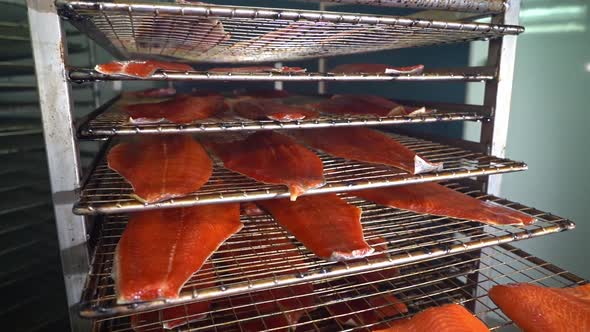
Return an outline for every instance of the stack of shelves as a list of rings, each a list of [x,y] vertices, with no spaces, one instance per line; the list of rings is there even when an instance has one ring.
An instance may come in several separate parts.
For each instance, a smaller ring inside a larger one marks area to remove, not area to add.
[[[29,16],[44,23],[33,26],[34,46],[48,148],[57,153],[55,160],[50,160],[53,190],[73,194],[55,203],[69,301],[72,305],[73,330],[120,331],[159,331],[166,320],[160,313],[155,322],[130,324],[130,316],[179,305],[186,313],[181,331],[225,331],[257,329],[311,331],[329,331],[353,329],[339,318],[349,317],[358,324],[353,328],[369,330],[378,323],[363,321],[363,314],[386,306],[372,300],[391,294],[409,306],[409,314],[392,314],[381,318],[388,321],[411,315],[422,309],[451,302],[462,303],[494,329],[512,324],[487,297],[487,290],[496,283],[522,281],[562,287],[580,284],[585,281],[506,244],[511,242],[574,229],[571,221],[494,196],[497,180],[487,181],[487,176],[526,170],[526,163],[504,159],[503,152],[509,107],[502,103],[511,95],[499,75],[511,72],[514,37],[524,29],[514,24],[518,13],[518,0],[507,6],[501,1],[333,1],[338,2],[440,10],[492,17],[492,24],[424,19],[416,16],[382,16],[286,9],[223,6],[201,4],[100,2],[57,0],[55,4],[29,1]],[[203,135],[211,132],[239,134],[255,130],[277,130],[356,126],[385,126],[450,121],[482,121],[482,143],[444,144],[411,136],[391,134],[398,141],[433,162],[445,162],[441,171],[412,176],[395,168],[346,160],[315,151],[323,161],[327,184],[306,194],[335,193],[363,210],[362,223],[367,240],[380,240],[382,245],[369,257],[345,263],[328,261],[316,257],[268,215],[242,216],[243,230],[229,239],[210,259],[213,264],[194,274],[182,289],[180,298],[122,305],[116,302],[113,268],[114,251],[127,222],[127,212],[230,202],[243,202],[286,197],[289,191],[282,186],[263,184],[224,168],[222,163],[215,160],[213,175],[207,184],[191,195],[151,204],[137,200],[129,183],[106,165],[105,154],[112,145],[124,139],[142,139],[148,135],[173,134]],[[186,125],[129,123],[114,98],[84,118],[74,119],[68,92],[76,82],[134,80],[140,79],[99,73],[90,68],[69,68],[58,51],[65,38],[59,31],[45,31],[47,24],[59,25],[64,18],[118,58],[214,62],[290,61],[386,50],[490,39],[489,67],[430,70],[418,75],[339,74],[327,72],[280,74],[158,71],[143,81],[197,82],[288,81],[315,82],[443,82],[482,82],[488,91],[484,105],[464,105],[411,101],[407,104],[425,105],[438,111],[417,117],[331,116],[285,123],[247,120],[235,117],[214,118]],[[443,180],[446,186],[476,198],[516,209],[535,217],[538,222],[527,226],[485,226],[471,221],[440,217],[380,206],[353,196],[350,191]],[[82,140],[101,141],[102,146],[88,172],[79,177],[77,144]],[[211,307],[205,318],[194,321],[186,304],[211,300]],[[261,314],[263,304],[285,300],[298,302],[296,309]],[[247,243],[260,234],[268,235],[269,242],[260,241],[255,248],[236,249],[232,244]],[[294,311],[305,312],[297,322],[277,324],[273,317],[286,317]],[[276,245],[293,244],[293,253],[286,261]],[[337,305],[346,307],[345,313],[334,313]],[[57,73],[44,70],[48,66],[59,69]],[[58,120],[51,113],[61,114]]]

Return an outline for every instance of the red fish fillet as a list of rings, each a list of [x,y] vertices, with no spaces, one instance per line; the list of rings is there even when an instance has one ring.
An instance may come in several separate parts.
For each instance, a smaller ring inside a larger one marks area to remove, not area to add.
[[[360,283],[375,282],[391,279],[400,275],[399,269],[394,267],[375,271],[369,271],[356,275],[349,277],[356,280]],[[384,258],[388,257],[386,252],[388,249],[387,241],[381,237],[377,237],[367,240],[367,241],[378,253],[371,256],[372,259]]]
[[[410,332],[425,331],[448,332],[489,332],[489,329],[477,318],[462,306],[455,304],[442,305],[444,306],[430,308],[423,311],[408,319],[398,320],[390,323],[390,327],[385,329],[373,330],[376,332]]]
[[[114,266],[117,303],[125,303],[178,298],[180,290],[192,275],[197,272],[213,252],[227,239],[243,227],[240,221],[239,204],[219,204],[138,212],[130,214],[127,226],[117,246]]]
[[[148,203],[152,203],[179,196],[183,196],[196,191],[207,182],[212,173],[212,162],[203,147],[189,136],[178,135],[176,136],[158,136],[144,137],[140,140],[118,144],[109,151],[107,158],[108,166],[126,179],[131,185],[137,198]]]
[[[257,120],[267,120],[269,119],[281,122],[286,122],[299,120],[316,118],[319,114],[315,111],[298,106],[287,105],[270,100],[258,99],[247,99],[236,102],[233,106],[233,111],[240,116],[248,119]]]
[[[301,130],[294,132],[295,136],[306,144],[337,157],[365,162],[383,164],[396,167],[414,174],[436,171],[442,169],[442,164],[429,162],[388,135],[378,131],[362,127],[350,127],[348,128],[333,128],[314,130]]]
[[[362,226],[360,222],[361,209],[347,203],[335,194],[318,195],[301,197],[295,202],[283,199],[261,201],[257,203],[271,214],[280,225],[284,227],[311,251],[318,256],[326,259],[339,261],[363,257],[375,251],[370,247],[364,239]]]
[[[132,329],[137,332],[153,332],[174,329],[181,326],[204,319],[210,309],[211,301],[203,301],[176,306],[156,311],[141,313],[130,317],[131,325]],[[206,278],[214,279],[213,265],[208,261],[203,264],[202,269],[209,271]],[[212,281],[207,287],[215,285]]]
[[[152,88],[154,89],[141,90],[143,91],[124,92],[123,95],[124,97],[139,98],[156,98],[171,97],[176,94],[176,90],[173,88]]]
[[[215,73],[305,73],[307,69],[299,67],[291,67],[283,66],[278,68],[271,66],[248,66],[244,67],[222,67],[209,69],[208,72]]]
[[[375,203],[392,207],[422,213],[477,221],[488,224],[507,225],[525,225],[533,223],[535,218],[521,212],[474,198],[436,183],[424,183],[356,191],[352,194]]]
[[[184,72],[193,70],[192,66],[182,63],[166,62],[150,60],[145,61],[141,60],[133,60],[131,61],[115,61],[103,64],[96,65],[95,69],[98,73],[113,75],[121,75],[138,78],[147,78],[154,74],[157,70],[176,71]]]
[[[130,116],[131,122],[138,123],[148,123],[159,122],[165,119],[173,123],[183,124],[187,124],[197,120],[201,120],[206,119],[226,109],[226,105],[222,96],[215,95],[209,96],[201,96],[179,95],[175,98],[157,103],[144,103],[127,105],[123,106],[123,111]]]
[[[569,288],[552,288],[522,283],[520,284],[500,285],[492,287],[489,293],[490,298],[497,304],[504,313],[526,332],[545,332],[590,331],[590,284]]]
[[[209,146],[222,160],[226,168],[240,173],[262,182],[272,184],[285,184],[289,189],[291,200],[296,200],[298,196],[311,189],[321,187],[325,182],[323,175],[323,164],[319,157],[314,153],[287,136],[270,131],[261,131],[253,134],[242,140],[226,143],[210,142]]]
[[[291,96],[288,92],[284,90],[246,90],[240,89],[234,91],[234,95],[241,97],[266,98],[285,98]]]
[[[317,103],[308,105],[314,109],[321,112],[342,115],[373,115],[381,117],[394,116],[413,116],[426,113],[425,107],[412,107],[401,105],[394,101],[382,97],[367,95],[335,95],[330,99]]]
[[[344,73],[348,74],[361,73],[389,74],[394,74],[398,75],[405,74],[422,74],[424,67],[422,64],[404,67],[395,67],[384,64],[343,64],[345,65],[340,65],[332,69],[331,72],[336,73]]]

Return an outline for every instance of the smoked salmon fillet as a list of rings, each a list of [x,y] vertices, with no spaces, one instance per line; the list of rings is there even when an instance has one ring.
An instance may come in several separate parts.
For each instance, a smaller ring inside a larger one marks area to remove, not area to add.
[[[211,117],[225,110],[227,107],[222,96],[217,95],[203,96],[177,95],[175,98],[155,103],[149,103],[131,104],[122,106],[122,110],[128,114],[132,123],[155,123],[163,121],[164,119],[176,124],[188,124],[194,121],[206,119]]]
[[[553,288],[530,284],[520,283],[521,284],[498,285],[491,288],[489,296],[507,316],[526,332],[565,332],[590,331],[590,284],[569,288]]]
[[[124,98],[140,98],[138,99],[147,98],[160,98],[171,97],[176,94],[176,90],[173,88],[152,88],[154,89],[149,89],[138,91],[126,92],[122,93]]]
[[[178,298],[180,290],[190,277],[202,267],[205,262],[222,243],[242,228],[238,203],[218,204],[179,208],[164,209],[131,213],[127,226],[116,248],[114,269],[117,303],[121,304],[136,302]]]
[[[238,89],[233,92],[235,96],[242,97],[265,98],[271,99],[276,98],[285,98],[291,96],[291,94],[284,90],[254,90],[242,89]]]
[[[183,196],[196,191],[209,180],[212,173],[212,162],[204,148],[190,136],[176,135],[158,136],[143,136],[141,140],[116,144],[109,152],[107,158],[108,166],[126,179],[132,186],[136,197],[140,200],[148,203],[152,203],[176,197]]]
[[[318,112],[299,106],[295,106],[283,104],[275,101],[264,99],[245,99],[235,103],[232,108],[235,113],[240,116],[248,119],[257,120],[267,120],[269,119],[281,122],[287,122],[306,119],[312,119],[318,116]]]
[[[393,75],[412,74],[416,75],[422,73],[425,65],[417,65],[402,67],[397,67],[391,66],[384,64],[346,64],[337,66],[330,71],[336,73],[341,73],[352,74],[356,73],[383,74],[395,74]]]
[[[384,319],[409,312],[407,306],[397,298],[391,294],[381,294],[373,296],[349,300],[328,305],[326,308],[331,315],[342,324],[356,326],[360,326],[378,323]]]
[[[383,329],[375,329],[374,332],[425,332],[429,331],[444,332],[490,332],[484,323],[477,318],[466,309],[458,304],[449,304],[444,306],[430,308],[423,311],[408,319],[397,320],[389,323],[390,327]]]
[[[471,220],[489,224],[502,225],[528,225],[535,221],[534,217],[512,209],[474,198],[436,183],[423,183],[355,191],[351,194],[382,205],[428,214],[454,218]]]
[[[286,199],[266,200],[257,202],[260,206],[272,215],[276,221],[288,231],[308,249],[321,258],[338,261],[360,258],[370,254],[374,251],[364,239],[362,226],[360,222],[361,209],[347,203],[335,194],[322,194],[324,195],[305,196],[300,198],[294,203]]]
[[[419,156],[414,152],[395,140],[390,136],[378,131],[362,127],[349,127],[347,128],[330,128],[314,130],[304,130],[294,131],[293,135],[309,146],[323,151],[336,157],[372,163],[383,164],[399,168],[413,174],[418,174],[428,172],[442,170],[442,163],[432,163]]]
[[[189,65],[181,63],[157,61],[151,60],[133,60],[131,61],[117,61],[96,65],[94,69],[99,73],[113,75],[120,75],[138,78],[147,78],[154,74],[157,70],[176,71],[184,72],[193,70],[193,68]]]
[[[132,329],[137,332],[157,332],[174,329],[181,326],[204,319],[210,309],[211,301],[203,301],[176,306],[156,311],[146,312],[130,316],[131,325]],[[207,271],[205,278],[213,280],[215,276],[212,263],[208,261],[203,264],[202,269]],[[214,281],[207,285],[203,285],[206,287],[214,286]]]
[[[402,105],[396,102],[382,97],[369,95],[334,95],[331,98],[318,103],[313,103],[307,106],[319,112],[341,115],[373,115],[381,117],[396,116],[412,116],[427,113],[425,107],[411,107]]]
[[[223,143],[211,140],[207,144],[223,162],[226,168],[245,175],[254,179],[265,183],[286,185],[289,189],[291,200],[296,200],[298,196],[309,190],[323,186],[325,182],[323,174],[323,165],[321,159],[314,153],[287,136],[271,131],[261,131],[253,134],[242,140]]]

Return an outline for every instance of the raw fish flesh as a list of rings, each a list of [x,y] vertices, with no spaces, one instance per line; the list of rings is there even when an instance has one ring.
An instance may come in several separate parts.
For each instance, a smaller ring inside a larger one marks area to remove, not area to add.
[[[491,288],[489,296],[507,316],[526,332],[559,332],[590,331],[590,284],[568,288],[553,288],[530,284],[520,283],[521,284],[498,285]]]
[[[397,75],[408,74],[413,74],[415,75],[423,73],[424,65],[418,65],[403,67],[395,67],[384,64],[343,64],[345,65],[340,65],[332,69],[331,72],[336,73],[341,73],[352,74],[356,73],[383,74],[393,74]]]
[[[129,92],[124,92],[123,95],[126,98],[160,98],[171,97],[176,94],[176,90],[173,88],[154,88],[145,90]]]
[[[131,123],[155,123],[163,121],[164,119],[176,124],[188,124],[197,120],[201,120],[209,118],[225,110],[227,107],[222,96],[215,95],[209,96],[201,96],[179,95],[174,98],[160,102],[123,105],[122,110],[129,115]]]
[[[207,317],[207,314],[210,309],[211,301],[203,301],[180,305],[156,311],[146,312],[130,316],[131,325],[132,329],[137,332],[160,332],[177,328],[181,326],[201,320]],[[208,261],[203,264],[202,270],[209,271],[206,276],[213,281],[215,275],[213,269],[213,265]],[[214,282],[210,283],[204,287],[214,286]]]
[[[209,69],[208,72],[215,73],[305,73],[307,69],[298,67],[291,67],[283,66],[278,68],[271,66],[248,66],[244,67],[222,67]]]
[[[270,131],[261,131],[250,135],[246,139],[223,143],[212,140],[207,144],[223,162],[226,168],[240,173],[265,183],[286,185],[289,189],[291,200],[296,200],[298,196],[309,190],[323,186],[325,182],[323,174],[323,165],[321,159],[314,153],[287,136]]]
[[[181,288],[217,249],[227,239],[242,228],[238,203],[164,209],[131,213],[127,226],[116,248],[114,270],[117,301],[120,304],[147,301],[178,298]]]
[[[362,226],[360,222],[361,212],[360,208],[347,203],[335,194],[325,194],[321,195],[307,196],[299,198],[295,203],[285,199],[266,200],[257,202],[261,207],[271,214],[278,223],[285,228],[311,251],[321,258],[338,261],[360,258],[370,254],[374,251],[364,239]]]
[[[335,95],[330,98],[319,103],[310,104],[309,107],[320,112],[341,115],[373,115],[381,117],[396,116],[412,116],[427,113],[426,107],[411,107],[402,105],[396,102],[382,97],[369,95]]]
[[[280,103],[275,101],[263,99],[245,99],[235,103],[232,108],[235,113],[240,116],[248,119],[257,120],[267,120],[269,119],[281,122],[287,122],[306,119],[312,119],[318,116],[318,112],[298,106],[293,106]]]
[[[189,65],[181,63],[156,61],[154,60],[132,60],[130,61],[115,61],[103,64],[96,65],[95,70],[100,73],[111,75],[120,75],[138,78],[147,78],[154,74],[157,70],[174,71],[186,72],[194,69]]]
[[[176,197],[183,196],[196,191],[209,180],[212,173],[212,162],[203,147],[190,136],[176,135],[158,136],[147,136],[138,141],[119,143],[109,151],[107,158],[109,168],[117,172],[129,182],[133,188],[135,197],[143,202],[152,203]]]
[[[392,207],[422,213],[478,221],[483,223],[501,225],[526,225],[534,222],[534,217],[512,209],[474,198],[436,183],[423,183],[355,191],[352,194],[375,203]]]
[[[315,130],[300,130],[292,133],[294,136],[310,146],[321,150],[336,157],[372,163],[383,164],[396,167],[411,173],[416,174],[441,170],[442,168],[442,163],[432,163],[419,156],[414,152],[395,140],[390,136],[378,131],[362,127],[350,127],[346,128],[331,128]]]
[[[489,330],[484,323],[483,323],[465,308],[457,304],[450,304],[437,307],[433,307],[425,310],[408,319],[397,320],[389,323],[390,327],[372,331],[379,332],[420,332],[424,331],[449,332],[489,332]]]

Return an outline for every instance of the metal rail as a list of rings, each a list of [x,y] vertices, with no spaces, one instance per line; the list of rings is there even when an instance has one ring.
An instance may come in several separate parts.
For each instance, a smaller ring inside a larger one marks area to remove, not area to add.
[[[368,115],[356,115],[342,116],[323,114],[317,118],[300,120],[288,122],[281,122],[269,120],[250,120],[228,115],[221,118],[211,118],[190,124],[158,123],[154,124],[144,123],[134,124],[129,122],[129,116],[120,110],[117,97],[104,105],[91,114],[79,127],[78,136],[83,139],[98,139],[111,136],[150,134],[159,134],[217,132],[264,130],[279,130],[313,128],[360,126],[376,126],[455,121],[487,121],[491,110],[480,106],[437,103],[413,101],[404,101],[403,104],[413,106],[427,106],[432,112],[421,115],[380,117]]]
[[[327,279],[336,277],[367,276],[369,270],[385,282],[391,276],[390,269],[395,266],[403,271],[401,277],[394,276],[398,281],[412,285],[414,276],[404,273],[404,268],[415,269],[413,264],[431,261],[446,268],[454,267],[444,261],[449,256],[510,242],[544,235],[573,228],[572,222],[515,203],[484,195],[480,199],[489,199],[535,215],[539,220],[536,225],[521,227],[493,226],[493,230],[482,233],[483,225],[463,220],[442,218],[426,215],[421,215],[379,206],[347,196],[350,201],[362,207],[366,215],[362,220],[366,238],[380,238],[388,244],[388,249],[376,252],[375,256],[347,263],[329,262],[316,257],[284,231],[268,217],[253,218],[243,217],[245,226],[242,231],[228,240],[210,260],[214,266],[195,273],[183,288],[179,300],[146,302],[133,305],[117,305],[115,295],[114,284],[110,275],[116,245],[125,225],[125,217],[119,216],[106,220],[95,253],[92,269],[82,301],[82,315],[100,319],[115,315],[124,315],[203,300],[220,299],[225,302],[226,297],[289,285],[305,283],[322,283]],[[254,249],[248,248],[247,244],[251,237],[259,238],[260,233],[271,234],[268,246],[263,244]],[[294,244],[296,252],[289,252],[288,256],[273,248],[278,244]],[[456,271],[431,279],[424,275],[422,284],[431,283],[457,275]],[[243,243],[238,250],[234,249],[238,243]],[[400,300],[407,301],[408,297],[404,296]],[[367,292],[363,292],[361,296],[368,296]]]
[[[440,0],[300,0],[298,1],[313,2],[320,2],[328,4],[339,5],[343,4],[350,5],[364,5],[388,7],[409,8],[435,10],[448,10],[465,12],[486,13],[496,13],[501,12],[506,8],[506,3],[501,0],[462,0],[458,1]]]
[[[393,81],[428,82],[450,81],[481,82],[494,79],[493,67],[468,67],[467,68],[451,69],[428,70],[421,74],[410,74],[396,75],[363,73],[355,74],[320,73],[223,73],[200,71],[188,72],[174,72],[160,71],[143,80],[156,81],[220,81],[224,82],[263,81],[312,82],[385,82]],[[138,80],[137,78],[121,75],[111,75],[99,73],[91,69],[73,68],[69,72],[69,79],[75,82],[126,80]]]
[[[159,3],[136,3],[132,4],[57,0],[61,15],[116,56],[122,58],[180,59],[195,62],[244,62],[285,61],[383,50],[460,42],[501,37],[506,34],[517,34],[523,31],[523,27],[440,21],[392,16],[357,15],[344,13],[261,8]]]
[[[332,157],[324,153],[316,152],[323,162],[326,185],[320,188],[307,191],[306,194],[316,194],[347,191],[389,186],[472,177],[483,175],[520,171],[527,168],[525,163],[487,156],[483,154],[409,137],[392,134],[392,137],[425,158],[433,162],[444,162],[444,167],[441,171],[416,175],[412,175],[398,169],[382,165],[351,161]],[[264,184],[224,168],[219,160],[214,161],[213,175],[199,191],[190,195],[152,204],[146,204],[134,198],[132,188],[128,182],[107,166],[105,155],[98,155],[100,161],[81,190],[79,199],[74,208],[74,213],[91,215],[104,213],[108,214],[134,211],[217,203],[240,202],[283,197],[289,197],[289,192],[286,186]]]

